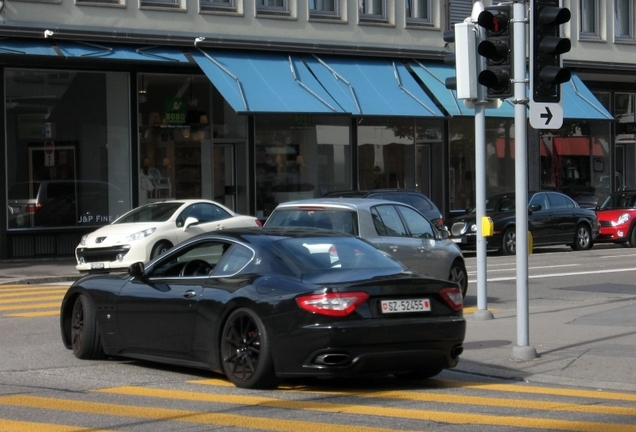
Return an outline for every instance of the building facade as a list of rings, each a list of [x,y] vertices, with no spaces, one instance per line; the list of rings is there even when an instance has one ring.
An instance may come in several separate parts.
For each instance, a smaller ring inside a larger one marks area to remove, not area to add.
[[[453,47],[443,43],[442,32],[471,14],[472,1],[388,0],[135,0],[5,0],[1,3],[0,52],[3,110],[0,127],[4,141],[0,171],[0,206],[0,259],[72,254],[80,237],[138,205],[163,199],[202,198],[217,200],[240,213],[266,218],[278,202],[317,196],[333,190],[402,187],[418,189],[432,198],[447,216],[474,206],[474,114],[442,84],[454,72],[442,59]],[[529,187],[563,190],[574,197],[596,196],[635,182],[634,65],[624,62],[636,49],[633,26],[634,6],[630,1],[599,0],[564,3],[573,13],[566,30],[574,48],[564,59],[575,75],[563,88],[565,122],[560,130],[528,130]],[[514,190],[514,116],[512,103],[504,102],[500,109],[487,110],[487,193]]]

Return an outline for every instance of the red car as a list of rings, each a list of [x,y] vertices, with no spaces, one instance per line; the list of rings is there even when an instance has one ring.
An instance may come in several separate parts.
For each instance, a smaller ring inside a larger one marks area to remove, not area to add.
[[[600,225],[600,233],[594,242],[604,242],[625,243],[632,247],[636,247],[636,190],[627,190],[610,194],[596,210]]]

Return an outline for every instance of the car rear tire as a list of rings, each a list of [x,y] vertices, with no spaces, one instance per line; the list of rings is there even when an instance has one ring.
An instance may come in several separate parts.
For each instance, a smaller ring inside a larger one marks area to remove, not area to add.
[[[73,352],[76,357],[80,359],[99,359],[105,356],[102,345],[101,337],[96,319],[96,313],[94,304],[87,296],[82,294],[77,297],[72,310],[71,325],[71,343]]]
[[[588,250],[593,246],[592,237],[590,228],[587,225],[581,224],[577,227],[573,245],[571,245],[572,249],[577,251],[582,250]]]
[[[466,269],[464,265],[459,261],[455,261],[452,265],[450,271],[449,280],[459,283],[463,298],[465,297],[467,292],[468,283],[468,279]]]
[[[516,252],[516,227],[510,227],[505,230],[503,235],[500,250],[501,255],[514,255]]]
[[[629,238],[629,245],[632,247],[636,247],[636,225],[633,225],[631,229],[630,235]]]
[[[153,259],[161,255],[167,251],[171,247],[170,243],[163,241],[161,241],[154,246],[152,250],[150,258]]]
[[[275,372],[273,360],[269,346],[268,334],[261,320],[255,312],[246,308],[239,308],[230,314],[223,328],[221,342],[222,367],[225,374],[232,383],[239,388],[262,389],[275,387],[278,381]]]

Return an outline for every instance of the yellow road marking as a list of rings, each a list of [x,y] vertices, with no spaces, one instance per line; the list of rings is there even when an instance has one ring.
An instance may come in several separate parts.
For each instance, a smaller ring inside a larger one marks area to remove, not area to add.
[[[108,432],[103,429],[86,428],[82,427],[62,425],[41,423],[22,421],[17,421],[2,419],[0,419],[0,430],[4,432]]]
[[[149,419],[163,421],[177,421],[196,424],[217,425],[232,427],[277,431],[296,432],[300,430],[310,430],[314,432],[341,432],[343,428],[350,432],[394,432],[394,430],[380,428],[330,423],[307,422],[303,421],[274,418],[257,417],[219,413],[213,413],[149,407],[100,403],[77,400],[48,398],[31,396],[15,395],[11,396],[0,396],[0,404],[15,406],[63,411]],[[611,431],[609,428],[603,431]]]
[[[32,298],[23,298],[25,297],[18,298],[6,299],[0,300],[0,304],[4,304],[27,303],[43,301],[56,300],[62,300],[64,295],[51,295],[49,296],[44,296]]]
[[[10,314],[5,314],[5,316],[10,317],[18,317],[29,318],[34,317],[55,316],[59,316],[60,312],[59,307],[58,309],[51,311],[33,312],[29,312]]]
[[[274,398],[253,396],[240,396],[224,394],[218,394],[124,386],[124,387],[96,390],[100,392],[124,395],[193,401],[235,404],[247,406],[262,406],[271,408],[315,411],[331,413],[339,413],[369,416],[376,416],[438,422],[450,424],[474,424],[524,428],[547,429],[570,431],[589,431],[620,432],[636,431],[636,427],[618,423],[607,423],[511,416],[488,415],[476,413],[461,413],[454,410],[450,412],[414,409],[389,408],[378,406],[365,406],[337,403],[283,400]],[[441,395],[437,402],[445,402],[448,395]],[[334,392],[344,396],[351,392]],[[558,409],[560,405],[555,403],[553,409]],[[393,392],[381,392],[390,396]],[[350,394],[356,396],[365,396],[358,394]],[[474,398],[477,404],[478,398]],[[409,399],[405,397],[400,399]]]
[[[8,298],[23,297],[25,294],[30,296],[34,295],[45,294],[51,295],[54,294],[63,295],[69,290],[67,289],[60,290],[56,289],[45,289],[47,290],[40,289],[35,290],[28,290],[30,291],[22,290],[17,290],[14,292],[0,292],[0,298]]]
[[[68,286],[66,285],[28,285],[22,284],[18,285],[10,284],[4,285],[0,285],[0,292],[20,292],[45,289],[56,290],[61,289],[68,290],[68,289],[72,282],[69,282]]]
[[[471,314],[476,312],[477,311],[477,307],[475,306],[471,307],[466,307],[463,309],[463,313],[466,314]],[[492,312],[500,311],[502,309],[489,308],[488,310]]]
[[[44,308],[61,307],[61,301],[59,302],[43,303],[39,303],[24,305],[2,306],[0,306],[0,311],[7,311],[22,310],[29,309]]]

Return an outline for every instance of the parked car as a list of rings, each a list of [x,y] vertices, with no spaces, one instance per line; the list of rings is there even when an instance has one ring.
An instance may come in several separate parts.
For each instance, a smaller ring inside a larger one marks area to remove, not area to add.
[[[332,197],[353,198],[351,197],[384,199],[399,202],[410,205],[415,208],[432,222],[438,229],[447,229],[444,225],[444,219],[442,214],[438,207],[424,194],[416,190],[410,189],[396,188],[394,189],[379,189],[359,191],[352,190],[342,191],[336,191],[327,193],[322,197]]]
[[[262,226],[256,217],[236,214],[228,208],[216,202],[205,200],[172,200],[148,204],[129,211],[110,224],[102,227],[91,233],[83,236],[75,251],[78,272],[124,270],[135,262],[146,262],[163,253],[174,245],[204,232],[240,227]]]
[[[600,235],[594,240],[597,242],[609,242],[626,244],[632,247],[636,247],[636,190],[625,190],[627,191],[616,192],[609,195],[596,210],[600,226]]]
[[[320,198],[294,201],[280,204],[273,210],[264,227],[279,227],[298,226],[324,228],[358,236],[372,243],[377,247],[396,258],[413,270],[442,279],[449,279],[460,284],[463,296],[466,295],[468,280],[463,256],[458,246],[448,240],[448,231],[438,229],[416,209],[408,205],[379,199],[359,198]]]
[[[532,235],[533,246],[539,246],[565,244],[571,246],[575,250],[581,250],[590,249],[599,231],[598,219],[594,210],[582,208],[573,199],[562,193],[551,191],[534,191],[528,193],[528,228]],[[487,237],[488,248],[497,249],[503,255],[515,254],[516,246],[515,193],[505,193],[490,197],[486,203],[486,215],[490,217],[494,224],[494,233],[491,237]],[[475,209],[467,214],[451,220],[449,224],[450,230],[450,239],[464,249],[475,249],[477,230]]]
[[[145,266],[137,262],[126,275],[89,275],[75,282],[66,293],[61,306],[60,321],[63,344],[79,359],[93,359],[111,355],[196,367],[224,373],[231,382],[241,388],[267,388],[276,385],[278,378],[312,376],[341,376],[377,374],[413,379],[430,377],[457,364],[466,331],[461,294],[457,283],[427,277],[408,271],[404,266],[361,239],[330,231],[299,229],[266,229],[246,228],[204,234],[181,243]]]

